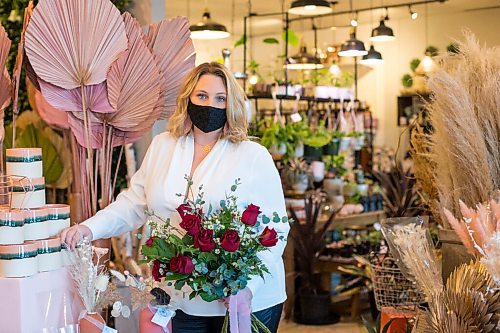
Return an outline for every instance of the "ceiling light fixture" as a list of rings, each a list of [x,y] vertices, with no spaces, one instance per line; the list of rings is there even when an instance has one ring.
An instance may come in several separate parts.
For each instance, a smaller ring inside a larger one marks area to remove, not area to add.
[[[339,52],[338,55],[344,57],[354,57],[363,56],[369,53],[366,50],[363,42],[357,39],[356,38],[356,31],[354,27],[350,35],[350,39],[343,43]]]
[[[201,39],[205,40],[220,39],[229,37],[230,35],[225,26],[212,20],[210,14],[209,10],[206,8],[202,16],[202,20],[195,24],[190,26],[191,34],[191,39]]]
[[[350,22],[352,27],[357,27],[358,25],[358,18],[357,11],[356,13],[351,20],[351,22]]]
[[[391,41],[395,39],[395,37],[392,29],[389,27],[385,25],[385,21],[389,20],[388,11],[387,7],[386,10],[386,17],[382,16],[380,20],[379,26],[373,29],[371,35],[370,40],[374,42],[380,42]]]
[[[287,11],[291,14],[298,15],[307,16],[327,14],[332,12],[333,10],[329,1],[323,0],[296,0],[292,2],[290,9]]]
[[[409,7],[408,5],[410,15],[412,20],[416,20],[418,17],[418,12],[412,10],[412,8],[410,4]]]
[[[301,45],[299,53],[291,57],[287,58],[285,66],[288,69],[303,70],[314,69],[318,69],[323,68],[323,65],[319,59],[313,55],[308,53],[305,45]]]
[[[372,44],[369,49],[367,54],[363,56],[362,60],[360,60],[360,63],[366,65],[376,65],[383,64],[383,59],[381,53],[375,50],[373,44]]]

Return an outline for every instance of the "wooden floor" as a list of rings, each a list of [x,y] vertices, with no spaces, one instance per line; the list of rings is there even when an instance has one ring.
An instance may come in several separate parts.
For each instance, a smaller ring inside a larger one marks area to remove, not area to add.
[[[361,324],[355,323],[339,323],[331,325],[319,326],[307,326],[298,324],[292,321],[283,320],[280,324],[278,331],[278,333],[342,333],[366,333],[367,331]]]

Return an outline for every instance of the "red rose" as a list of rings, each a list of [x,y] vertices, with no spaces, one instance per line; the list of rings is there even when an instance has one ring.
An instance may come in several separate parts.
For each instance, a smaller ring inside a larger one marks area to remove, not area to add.
[[[221,247],[225,250],[229,252],[234,252],[238,249],[240,242],[240,238],[236,230],[227,230],[222,234],[221,239]]]
[[[166,276],[167,270],[167,264],[164,263],[159,261],[160,260],[154,260],[153,263],[152,271],[152,275],[155,281],[160,281],[161,279],[162,278]]]
[[[198,234],[200,232],[201,228],[201,216],[197,215],[186,215],[182,218],[182,222],[180,223],[180,227],[187,231],[188,235],[194,236]]]
[[[191,212],[191,207],[187,204],[182,204],[175,210],[177,210],[181,217],[183,219],[185,215],[192,215]]]
[[[266,226],[259,238],[259,240],[262,245],[266,247],[271,247],[276,245],[278,241],[277,233],[274,229],[270,229],[270,228]]]
[[[199,248],[201,252],[208,252],[212,251],[215,247],[215,242],[213,238],[213,230],[206,229],[202,229],[199,233],[199,234],[195,236],[195,240],[194,241],[195,247]]]
[[[156,238],[160,238],[157,236],[153,236],[151,237],[146,241],[146,245],[149,247],[152,247],[153,243],[153,239]]]
[[[179,256],[173,257],[171,258],[170,263],[170,271],[175,273],[186,274],[190,274],[194,269],[194,265],[191,258],[187,256],[181,255],[177,255]]]
[[[260,207],[252,204],[250,204],[245,210],[242,215],[241,219],[242,223],[247,224],[245,225],[253,226],[256,224],[258,216],[261,212]]]

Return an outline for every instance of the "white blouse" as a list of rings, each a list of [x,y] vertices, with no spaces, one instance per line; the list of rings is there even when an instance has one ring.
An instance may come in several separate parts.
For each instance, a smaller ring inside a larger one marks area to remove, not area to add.
[[[178,139],[166,132],[154,138],[138,171],[131,179],[130,188],[120,194],[114,202],[83,223],[92,230],[93,239],[107,238],[120,235],[138,228],[146,222],[145,209],[153,210],[155,214],[164,218],[170,218],[172,225],[178,226],[181,220],[176,210],[184,198],[175,194],[186,194],[187,183],[184,177],[190,173],[194,152],[194,141],[192,133]],[[211,151],[198,166],[193,175],[193,192],[197,195],[199,186],[203,185],[204,199],[207,204],[203,211],[207,211],[210,202],[214,208],[219,208],[219,203],[236,179],[240,177],[241,183],[236,192],[242,212],[250,202],[257,205],[265,215],[270,216],[276,211],[281,217],[286,215],[284,196],[279,175],[270,155],[266,149],[258,143],[247,141],[236,144],[222,138],[217,142]],[[265,280],[258,276],[251,279],[247,285],[253,294],[252,307],[253,312],[262,310],[283,302],[286,298],[284,267],[282,257],[286,242],[279,240],[277,245],[259,254],[271,274],[265,274]],[[190,289],[187,285],[183,291],[177,291],[173,287],[165,287],[172,298],[172,303],[187,314],[202,316],[223,316],[226,310],[221,302],[205,302],[198,296],[190,301],[188,297]],[[267,226],[274,228],[280,235],[287,236],[290,228],[288,223],[271,223]]]

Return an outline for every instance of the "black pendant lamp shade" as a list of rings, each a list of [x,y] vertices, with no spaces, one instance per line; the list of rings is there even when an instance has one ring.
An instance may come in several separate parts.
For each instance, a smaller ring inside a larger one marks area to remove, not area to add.
[[[300,70],[315,69],[323,68],[323,66],[318,58],[313,55],[308,53],[306,46],[301,46],[300,51],[297,55],[287,58],[285,66],[288,69],[296,69]]]
[[[350,35],[350,39],[343,43],[341,47],[341,49],[338,54],[340,56],[347,57],[349,56],[354,57],[363,56],[367,54],[368,53],[365,48],[364,43],[356,38],[356,34],[353,31]]]
[[[383,18],[380,22],[379,26],[373,29],[372,32],[370,40],[373,41],[381,41],[379,42],[386,41],[391,41],[395,39],[395,37],[392,29],[389,27],[385,25],[385,21]]]
[[[375,50],[373,45],[371,45],[369,51],[368,49],[368,54],[364,55],[361,61],[360,62],[361,64],[370,65],[375,65],[383,63],[383,61],[381,53]]]
[[[333,10],[330,1],[322,0],[296,0],[293,1],[289,10],[289,13],[297,15],[318,15],[331,13]]]
[[[230,33],[227,30],[225,26],[212,20],[209,11],[206,9],[202,16],[202,20],[195,24],[190,26],[191,34],[191,39],[220,39],[224,38],[229,37]]]

